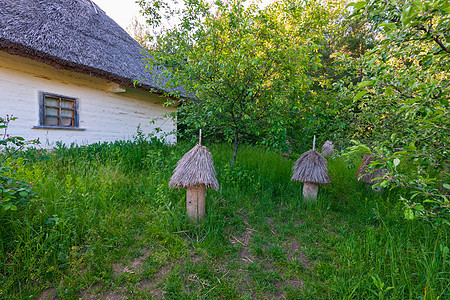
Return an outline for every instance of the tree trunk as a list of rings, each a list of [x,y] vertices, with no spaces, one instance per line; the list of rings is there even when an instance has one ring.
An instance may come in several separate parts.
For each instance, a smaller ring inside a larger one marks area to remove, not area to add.
[[[232,158],[231,166],[233,166],[236,160],[237,153],[239,144],[240,143],[239,136],[239,130],[237,130],[235,131],[234,146],[234,150]]]

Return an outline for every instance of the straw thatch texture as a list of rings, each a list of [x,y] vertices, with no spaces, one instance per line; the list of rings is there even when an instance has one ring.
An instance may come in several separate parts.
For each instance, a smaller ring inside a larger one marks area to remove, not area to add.
[[[205,146],[197,145],[186,153],[179,161],[169,182],[169,186],[176,187],[186,188],[203,184],[208,188],[212,188],[217,190],[219,186],[216,178],[216,174],[213,163],[212,156]]]
[[[163,92],[155,78],[162,79],[161,71],[155,68],[146,74],[142,60],[144,56],[142,47],[103,11],[89,0],[0,0],[0,50],[14,55],[18,55],[45,63],[57,68],[86,74],[102,78],[131,87],[134,79],[143,79],[142,88],[156,92]]]
[[[303,182],[307,182],[319,184],[327,184],[331,182],[331,180],[327,171],[327,161],[321,154],[314,150],[309,150],[301,155],[299,159],[295,163],[293,169],[293,175],[291,180]]]
[[[322,147],[322,154],[324,157],[331,156],[334,154],[334,146],[332,142],[332,141],[327,140]]]
[[[373,181],[373,179],[378,177],[382,177],[386,174],[385,170],[381,169],[372,169],[368,167],[369,164],[374,161],[380,159],[376,157],[369,154],[364,154],[361,166],[360,167],[357,172],[356,176],[358,180],[364,182],[364,183],[373,184],[377,183],[381,181],[380,179]]]

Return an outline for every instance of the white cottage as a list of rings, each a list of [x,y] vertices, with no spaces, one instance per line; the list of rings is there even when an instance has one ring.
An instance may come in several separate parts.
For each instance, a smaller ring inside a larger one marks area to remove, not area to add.
[[[171,112],[174,108],[164,107],[163,90],[155,83],[159,75],[158,70],[144,71],[142,47],[90,0],[0,0],[0,115],[11,114],[19,118],[10,124],[9,133],[29,139],[39,138],[42,146],[48,148],[54,146],[57,141],[65,143],[87,144],[97,142],[132,139],[139,124],[144,133],[149,133],[157,126],[167,133],[172,131],[177,127],[172,120],[164,117],[166,113]],[[170,143],[175,141],[175,135],[171,135],[167,138]],[[137,79],[141,80],[141,85],[135,87],[133,82]],[[149,124],[154,118],[159,118],[155,124]]]

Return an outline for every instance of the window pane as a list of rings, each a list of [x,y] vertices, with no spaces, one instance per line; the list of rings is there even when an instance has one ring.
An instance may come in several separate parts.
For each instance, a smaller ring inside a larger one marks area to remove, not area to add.
[[[63,96],[48,94],[44,94],[43,99],[43,108],[42,106],[43,113],[42,113],[44,120],[42,120],[43,126],[55,126],[76,127],[75,120],[77,115],[76,106],[76,99],[70,98],[66,98]]]
[[[44,125],[49,125],[51,126],[58,125],[58,118],[56,117],[46,116],[45,118]]]
[[[61,112],[61,116],[65,117],[69,117],[73,118],[74,116],[74,111],[70,110],[66,110],[62,109]]]
[[[67,100],[61,99],[61,107],[64,108],[74,108],[74,101],[70,100]]]
[[[46,107],[45,110],[45,115],[48,116],[58,116],[58,109],[54,108],[50,108]]]
[[[73,119],[71,118],[63,118],[65,117],[61,118],[61,125],[64,126],[73,126]]]
[[[45,97],[45,106],[53,106],[57,107],[58,105],[58,99],[55,98]]]

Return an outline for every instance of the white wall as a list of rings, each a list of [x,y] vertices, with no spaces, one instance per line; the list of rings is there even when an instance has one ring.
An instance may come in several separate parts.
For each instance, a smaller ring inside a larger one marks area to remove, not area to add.
[[[0,51],[0,115],[4,117],[7,113],[19,118],[11,123],[7,133],[16,136],[21,136],[27,139],[40,139],[42,147],[47,148],[53,147],[58,140],[68,145],[74,142],[80,145],[98,142],[120,140],[131,140],[137,131],[137,126],[141,123],[141,128],[145,134],[152,132],[155,127],[159,127],[165,132],[170,132],[177,127],[169,118],[159,119],[153,126],[149,122],[155,118],[161,118],[166,113],[174,110],[174,108],[162,107],[165,99],[155,94],[132,88],[126,88],[126,93],[112,93],[107,91],[108,81],[96,77],[63,70],[59,70],[45,64],[13,55]],[[33,126],[39,126],[39,109],[38,104],[40,91],[76,98],[79,102],[79,113],[80,127],[85,131],[52,129],[33,129]],[[167,137],[167,142],[176,142],[175,135]]]

